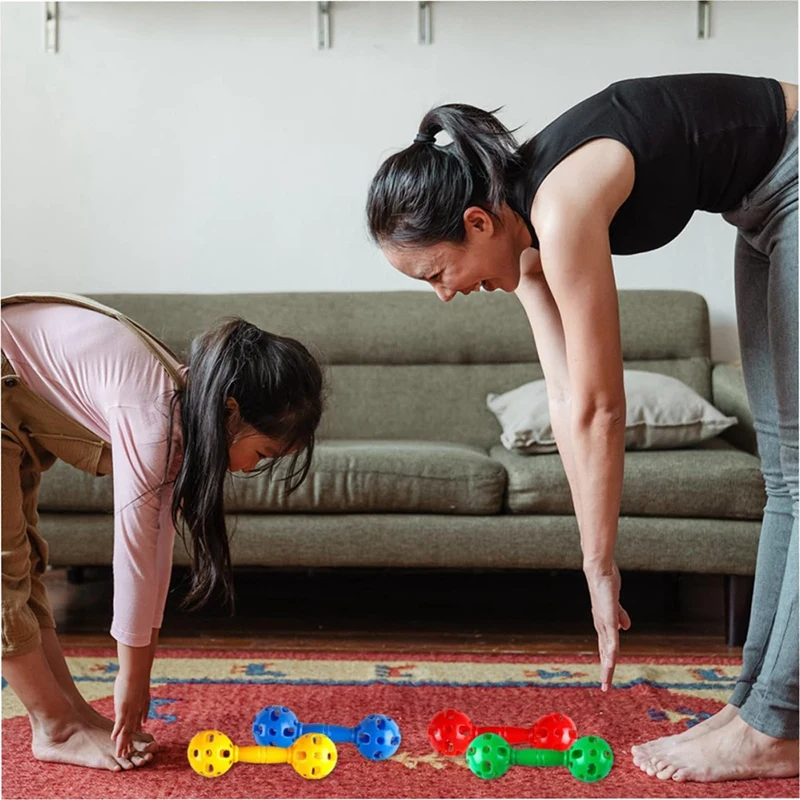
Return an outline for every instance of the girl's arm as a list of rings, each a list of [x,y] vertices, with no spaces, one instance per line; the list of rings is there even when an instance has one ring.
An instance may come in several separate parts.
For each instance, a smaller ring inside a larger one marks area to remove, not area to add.
[[[114,618],[111,633],[117,641],[120,668],[115,687],[116,718],[113,734],[120,756],[128,750],[131,735],[139,730],[148,713],[150,676],[169,578],[174,530],[171,525],[163,525],[164,519],[170,520],[168,507],[172,491],[162,487],[166,454],[165,416],[156,410],[125,406],[106,409],[111,438],[114,479],[115,524],[114,559]]]

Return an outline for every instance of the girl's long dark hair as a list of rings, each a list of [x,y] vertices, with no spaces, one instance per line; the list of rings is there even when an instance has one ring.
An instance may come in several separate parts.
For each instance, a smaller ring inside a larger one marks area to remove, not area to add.
[[[377,243],[399,246],[425,246],[447,241],[462,242],[466,234],[463,221],[464,210],[476,205],[495,215],[507,200],[509,176],[519,167],[518,145],[512,133],[490,112],[469,105],[450,104],[435,107],[424,116],[414,143],[383,161],[369,188],[366,210],[370,234]],[[453,139],[451,143],[441,146],[434,144],[434,137],[443,130]]]
[[[224,513],[224,485],[229,465],[228,397],[237,400],[242,421],[282,444],[279,454],[256,471],[271,473],[278,463],[287,465],[281,476],[290,494],[302,483],[309,471],[323,407],[323,374],[318,362],[304,345],[293,339],[271,334],[239,318],[230,319],[195,338],[190,349],[187,384],[171,398],[171,420],[180,420],[183,454],[174,484],[171,516],[177,530],[188,530],[191,540],[192,570],[191,586],[183,605],[199,609],[219,588],[226,603],[233,609],[232,567]],[[167,453],[168,470],[172,455]]]

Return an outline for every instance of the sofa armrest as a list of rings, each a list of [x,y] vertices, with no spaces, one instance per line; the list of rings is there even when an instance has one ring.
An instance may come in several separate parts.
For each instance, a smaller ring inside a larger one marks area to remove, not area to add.
[[[724,432],[723,437],[739,448],[753,454],[757,454],[757,445],[752,415],[748,402],[741,366],[721,363],[713,366],[712,371],[712,381],[713,403],[723,414],[737,417],[740,423]]]

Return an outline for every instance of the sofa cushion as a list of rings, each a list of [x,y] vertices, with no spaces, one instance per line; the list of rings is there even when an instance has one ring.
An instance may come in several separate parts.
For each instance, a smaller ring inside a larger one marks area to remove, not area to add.
[[[690,449],[663,451],[636,451],[626,453],[621,515],[628,516],[686,517],[760,520],[765,502],[764,486],[758,458],[735,448],[721,439],[715,439]],[[495,445],[489,454],[505,466],[508,474],[507,510],[512,513],[573,514],[573,508],[567,480],[558,454],[532,457],[509,452],[503,445]]]
[[[673,377],[647,371],[624,369],[624,387],[627,411],[626,428],[626,450],[649,450],[685,448],[714,437],[737,423],[737,418],[725,416],[690,387]],[[488,393],[487,406],[496,416],[503,429],[500,442],[509,450],[529,454],[554,453],[557,449],[551,423],[546,381],[542,379],[527,383],[503,394]]]
[[[482,450],[458,444],[403,441],[329,441],[318,445],[310,475],[295,493],[287,497],[278,482],[261,475],[250,477],[235,476],[229,488],[226,509],[231,512],[267,512],[284,511],[334,513],[383,512],[469,514],[492,514],[501,512],[506,480],[505,468]],[[113,507],[112,483],[110,478],[94,478],[62,463],[58,463],[43,476],[39,507],[44,511],[71,511],[110,512]]]

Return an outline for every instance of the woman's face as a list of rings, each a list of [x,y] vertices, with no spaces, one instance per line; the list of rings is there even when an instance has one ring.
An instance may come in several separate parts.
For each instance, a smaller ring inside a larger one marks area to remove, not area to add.
[[[425,247],[397,247],[388,243],[381,248],[389,261],[397,270],[410,277],[428,282],[443,302],[447,302],[459,293],[467,295],[482,288],[488,291],[499,289],[508,292],[516,291],[520,278],[520,256],[530,245],[530,235],[523,221],[506,207],[501,212],[499,221],[481,208],[471,207],[464,214],[466,237],[462,243],[445,242]]]

